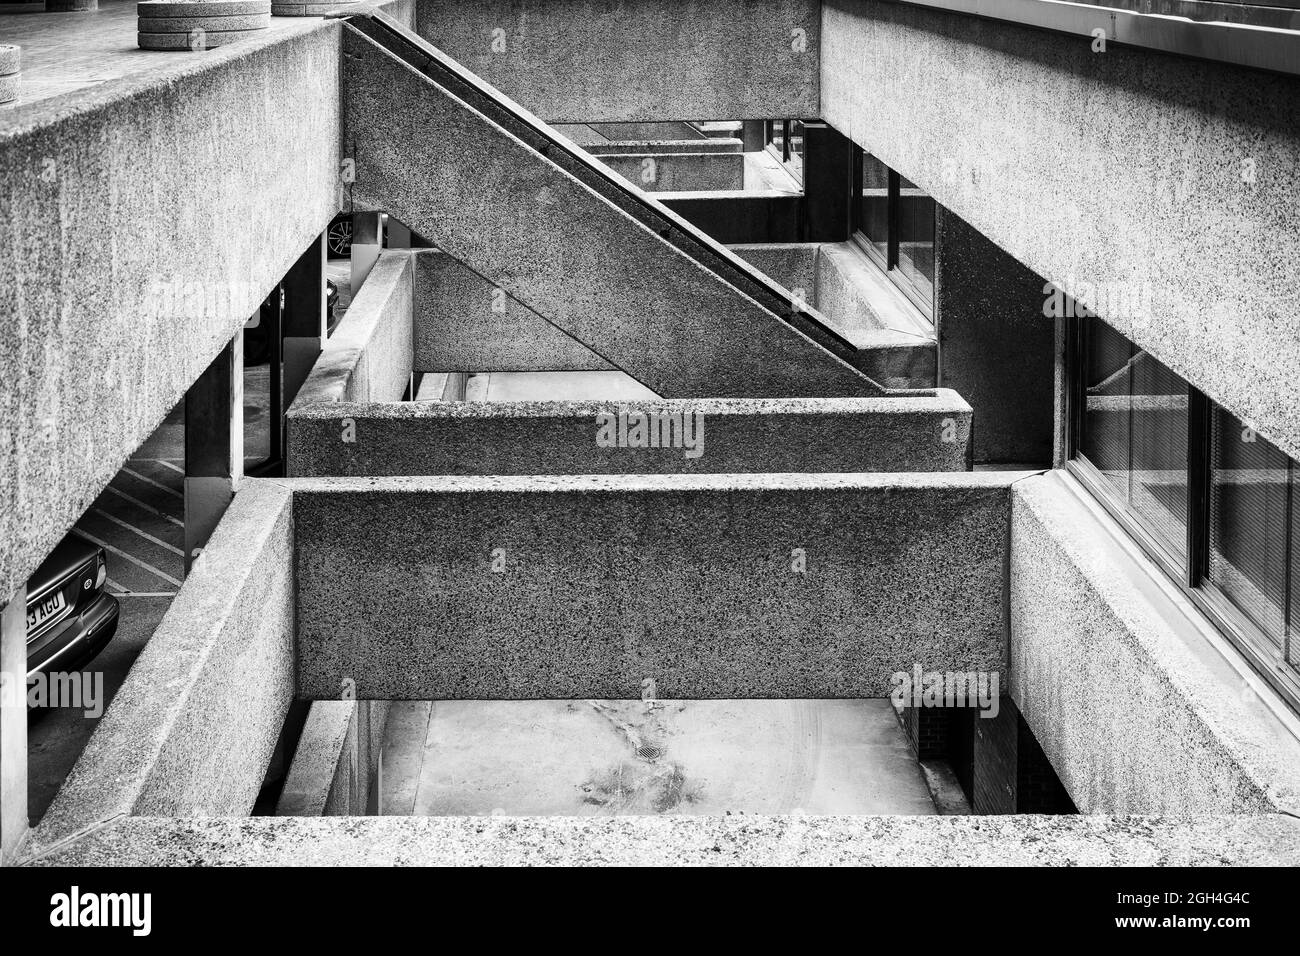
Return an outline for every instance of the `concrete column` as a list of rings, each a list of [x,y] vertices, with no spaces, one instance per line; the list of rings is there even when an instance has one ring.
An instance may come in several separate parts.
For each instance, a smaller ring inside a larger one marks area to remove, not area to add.
[[[351,294],[354,299],[382,251],[384,226],[382,213],[366,211],[353,213],[353,240],[351,250]]]
[[[745,120],[742,125],[742,131],[743,151],[748,152],[758,152],[765,148],[766,144],[765,133],[766,121],[758,120]]]
[[[850,140],[823,122],[805,122],[804,127],[804,144],[805,242],[838,242],[848,240],[851,234],[851,211],[854,194],[853,148]]]
[[[27,721],[26,696],[26,588],[19,588],[0,612],[0,691],[0,766],[0,866],[11,862],[28,828]]]
[[[284,352],[284,407],[290,406],[314,365],[328,335],[326,276],[327,251],[326,234],[322,233],[302,254],[283,279],[284,301],[283,316]]]
[[[242,329],[186,392],[185,404],[185,573],[189,573],[193,563],[231,501],[243,474],[243,334]]]

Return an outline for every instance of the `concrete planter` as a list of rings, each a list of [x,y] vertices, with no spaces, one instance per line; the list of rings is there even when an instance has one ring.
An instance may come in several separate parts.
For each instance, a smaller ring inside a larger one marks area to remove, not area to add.
[[[21,51],[17,45],[0,45],[0,103],[8,102],[17,98],[20,79]]]
[[[138,44],[142,49],[163,50],[205,50],[247,37],[270,26],[271,0],[145,0],[137,4],[138,18]]]
[[[336,0],[336,2],[302,2],[298,0],[294,2],[277,0],[272,5],[272,15],[279,17],[294,17],[321,16],[327,13],[335,11],[342,7],[347,7],[363,0]]]

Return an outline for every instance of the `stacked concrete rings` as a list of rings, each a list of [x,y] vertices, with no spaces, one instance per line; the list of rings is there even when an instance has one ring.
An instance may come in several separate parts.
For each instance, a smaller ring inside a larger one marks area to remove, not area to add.
[[[19,47],[14,45],[0,45],[0,103],[8,102],[17,98],[20,79],[21,52]]]
[[[335,0],[335,2],[317,2],[317,0],[273,0],[272,7],[272,14],[278,17],[295,17],[318,16],[337,11],[361,0]]]
[[[142,49],[159,50],[206,50],[247,37],[270,26],[271,0],[160,0],[145,0],[137,4],[138,20],[138,44]]]

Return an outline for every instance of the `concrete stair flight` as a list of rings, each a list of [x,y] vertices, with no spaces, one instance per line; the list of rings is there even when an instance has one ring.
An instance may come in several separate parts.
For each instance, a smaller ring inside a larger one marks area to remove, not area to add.
[[[848,364],[855,347],[827,325],[815,311],[426,42],[377,11],[344,19],[344,156],[355,163],[354,207],[385,209],[575,339],[666,398],[715,397],[844,397],[888,394],[885,389]]]

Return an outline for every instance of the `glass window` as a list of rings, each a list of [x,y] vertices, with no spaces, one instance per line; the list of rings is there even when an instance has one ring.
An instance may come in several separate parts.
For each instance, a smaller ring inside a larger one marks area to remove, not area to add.
[[[854,219],[854,226],[858,240],[916,305],[928,314],[932,314],[935,288],[935,233],[936,205],[932,197],[870,154],[862,152],[861,167],[855,174],[858,180]]]
[[[1086,319],[1084,329],[1085,353],[1085,394],[1080,452],[1100,473],[1109,489],[1176,562],[1185,566],[1188,495],[1187,475],[1189,390],[1186,383],[1158,361],[1098,320]]]
[[[1215,407],[1212,416],[1209,502],[1209,551],[1206,580],[1251,621],[1280,653],[1283,645],[1287,604],[1288,526],[1295,522],[1288,512],[1293,491],[1288,457],[1223,409]]]
[[[858,199],[857,226],[871,248],[876,251],[882,263],[887,263],[888,249],[888,236],[889,170],[884,164],[870,154],[864,152],[862,156],[862,181]]]
[[[926,300],[932,300],[934,291],[935,259],[934,249],[935,207],[934,199],[906,181],[902,179],[899,202],[898,268]]]

